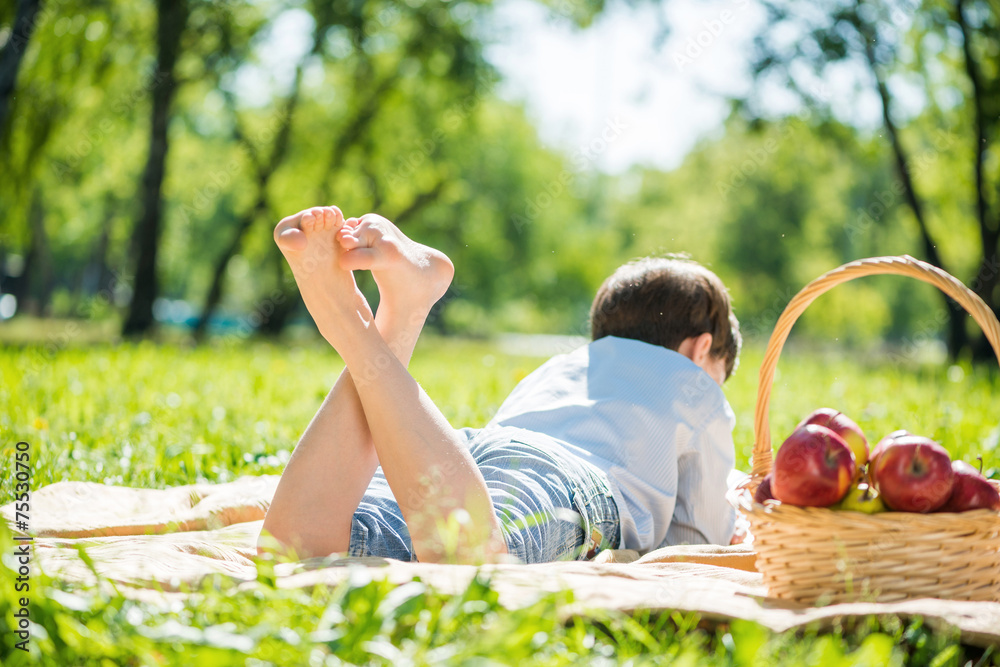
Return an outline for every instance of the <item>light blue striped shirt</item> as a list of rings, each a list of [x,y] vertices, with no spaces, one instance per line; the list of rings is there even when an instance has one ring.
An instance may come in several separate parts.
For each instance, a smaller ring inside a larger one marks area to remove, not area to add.
[[[501,406],[490,424],[513,426],[544,433],[560,441],[567,450],[603,470],[609,478],[620,515],[623,547],[644,552],[663,546],[687,543],[728,544],[734,528],[735,512],[726,500],[727,476],[735,464],[732,430],[736,419],[720,388],[710,376],[685,356],[665,348],[630,339],[606,337],[551,359],[519,383]]]

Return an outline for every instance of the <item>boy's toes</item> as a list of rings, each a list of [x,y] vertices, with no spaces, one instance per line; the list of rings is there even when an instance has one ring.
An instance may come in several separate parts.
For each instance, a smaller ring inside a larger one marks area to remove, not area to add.
[[[375,249],[366,247],[358,247],[346,251],[339,256],[339,264],[340,268],[347,271],[366,270],[377,269],[381,258],[379,254]]]
[[[287,228],[276,235],[276,243],[282,251],[289,252],[299,252],[303,250],[307,247],[308,243],[306,236],[301,229],[293,228]]]
[[[356,237],[362,225],[362,219],[355,217],[354,217],[344,219],[340,231],[341,234],[348,233]]]
[[[316,231],[327,231],[333,229],[333,215],[329,208],[330,207],[323,207],[317,217]]]
[[[360,247],[361,243],[354,230],[348,227],[342,227],[337,233],[336,237],[341,247],[345,250],[351,250]]]
[[[324,208],[329,226],[328,229],[339,230],[344,227],[345,223],[344,217],[342,211],[336,206],[328,206]]]
[[[306,238],[299,226],[300,224],[299,216],[290,216],[281,220],[275,227],[273,236],[276,243],[282,251],[300,251],[304,249],[307,243]]]
[[[316,228],[317,222],[317,217],[316,213],[322,213],[317,209],[310,209],[303,212],[300,221],[301,229],[307,233],[313,232]]]

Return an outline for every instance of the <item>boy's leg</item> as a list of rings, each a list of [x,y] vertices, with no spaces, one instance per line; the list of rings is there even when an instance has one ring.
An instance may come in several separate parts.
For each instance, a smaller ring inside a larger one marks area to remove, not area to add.
[[[435,563],[450,557],[463,562],[489,561],[506,552],[506,544],[484,479],[465,443],[381,338],[347,320],[346,327],[327,321],[327,339],[340,353],[355,374],[356,384],[384,475],[403,514],[417,559]],[[400,263],[419,265],[427,259],[413,255],[417,248],[387,219],[371,214],[362,218],[358,225],[345,228],[338,237],[345,252],[338,263],[345,270],[372,269],[384,301],[405,303],[420,286],[403,279],[391,282],[380,280],[380,275],[397,276],[387,270]],[[359,382],[357,369],[363,366],[371,371]]]
[[[302,556],[321,555],[346,550],[350,539],[351,519],[378,464],[369,429],[350,371],[344,370],[301,438],[282,476],[264,523],[264,530],[283,543],[294,547]],[[399,298],[382,299],[375,321],[378,330],[403,365],[407,365],[429,309],[445,293],[453,274],[451,262],[441,252],[410,242],[409,261],[392,263],[375,271],[380,288],[405,284],[419,286],[406,292],[394,289]],[[279,246],[297,269],[296,279],[307,280],[310,272],[331,270],[319,254],[314,254],[307,267],[302,254],[306,249],[306,233],[301,230],[303,216],[311,228],[315,228],[317,218],[325,215],[337,218],[330,223],[340,225],[339,210],[332,208],[325,212],[316,208],[285,218],[276,228],[275,237]],[[334,257],[334,247],[329,247],[328,259]]]
[[[320,213],[321,224],[315,224],[313,214],[298,229],[276,230],[276,236],[287,236],[288,258],[304,299],[324,337],[339,350],[353,376],[378,457],[406,521],[417,557],[425,561],[439,561],[453,550],[461,560],[486,559],[507,549],[481,473],[460,438],[398,360],[398,349],[391,348],[374,327],[371,312],[346,268],[372,268],[386,305],[410,302],[428,283],[414,274],[407,277],[392,271],[407,264],[423,268],[437,261],[433,254],[424,254],[385,219],[369,216],[354,230],[349,228],[339,232],[349,253],[333,242],[336,228],[342,224],[338,213],[328,209]],[[451,546],[445,543],[439,529],[446,518],[457,508],[465,509],[468,518],[460,527]],[[387,328],[402,317],[390,306],[385,320]],[[334,550],[345,550],[350,531],[343,537]],[[312,494],[326,490],[311,488]],[[332,245],[334,258],[328,255]]]

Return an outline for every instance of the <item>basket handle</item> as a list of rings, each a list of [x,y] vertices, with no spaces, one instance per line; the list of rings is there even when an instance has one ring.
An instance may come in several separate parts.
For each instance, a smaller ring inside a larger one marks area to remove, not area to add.
[[[755,439],[750,483],[754,489],[771,469],[773,457],[768,416],[769,405],[776,366],[784,344],[796,320],[817,297],[839,284],[865,276],[887,274],[907,276],[934,285],[969,312],[984,332],[996,355],[1000,361],[1000,323],[990,307],[977,295],[957,279],[934,265],[904,255],[868,258],[847,263],[820,276],[801,289],[787,305],[778,320],[767,347],[760,371],[754,428]]]

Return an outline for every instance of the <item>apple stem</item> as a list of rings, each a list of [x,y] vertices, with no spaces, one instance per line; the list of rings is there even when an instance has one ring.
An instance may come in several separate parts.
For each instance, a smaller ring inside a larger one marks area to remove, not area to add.
[[[977,455],[977,459],[979,463],[979,473],[982,474],[984,464],[983,460],[982,455]]]

